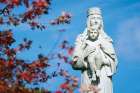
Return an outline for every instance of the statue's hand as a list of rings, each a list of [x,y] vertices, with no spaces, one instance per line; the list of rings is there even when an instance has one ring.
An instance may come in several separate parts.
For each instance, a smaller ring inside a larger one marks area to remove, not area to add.
[[[78,61],[79,57],[77,56],[75,56],[72,61],[73,63],[71,64],[74,64]]]
[[[72,61],[72,65],[77,64],[75,63],[79,62],[84,65],[85,68],[87,68],[87,63],[83,60],[81,60],[83,59],[77,56],[75,56]]]

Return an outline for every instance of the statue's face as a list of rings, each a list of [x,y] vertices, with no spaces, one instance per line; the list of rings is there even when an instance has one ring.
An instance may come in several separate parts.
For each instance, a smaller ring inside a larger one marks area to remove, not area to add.
[[[101,19],[102,21],[101,15],[90,15],[89,18],[90,21],[88,22],[90,22],[89,25],[91,27],[95,26],[93,27],[98,29],[100,25],[101,27]]]
[[[99,34],[98,30],[96,28],[90,27],[89,27],[88,31],[88,35],[91,40],[96,40],[98,38]]]
[[[98,38],[99,34],[99,30],[101,25],[101,21],[102,21],[101,15],[90,15],[89,18],[89,23],[90,21],[88,28],[88,35],[90,39],[95,40]]]

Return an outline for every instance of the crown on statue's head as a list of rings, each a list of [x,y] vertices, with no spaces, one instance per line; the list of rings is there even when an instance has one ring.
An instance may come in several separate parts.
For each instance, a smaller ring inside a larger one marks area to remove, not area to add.
[[[98,7],[92,7],[88,9],[88,16],[91,15],[101,15],[101,9]]]

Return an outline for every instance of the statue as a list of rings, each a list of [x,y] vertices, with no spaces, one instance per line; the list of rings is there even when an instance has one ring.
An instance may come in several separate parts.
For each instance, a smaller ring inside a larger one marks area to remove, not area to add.
[[[78,70],[79,70],[82,72],[81,77],[81,85],[88,87],[92,85],[97,87],[100,90],[96,93],[113,93],[112,80],[112,75],[114,75],[116,71],[117,65],[118,64],[116,55],[112,44],[113,42],[111,38],[104,32],[103,27],[103,23],[101,14],[101,10],[97,7],[93,7],[88,10],[87,26],[84,32],[79,35],[78,36],[76,40],[74,53],[73,54],[73,63],[72,65],[73,69]],[[94,91],[92,90],[87,90],[82,93],[94,93]]]

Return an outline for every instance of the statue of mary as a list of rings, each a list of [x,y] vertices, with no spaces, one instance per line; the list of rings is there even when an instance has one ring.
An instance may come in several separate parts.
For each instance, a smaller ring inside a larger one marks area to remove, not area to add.
[[[92,90],[88,88],[92,85],[99,89],[98,93],[113,93],[112,78],[113,75],[115,74],[117,66],[117,58],[112,44],[113,42],[111,38],[104,32],[103,27],[103,22],[101,14],[101,10],[97,7],[93,7],[88,10],[87,26],[84,32],[79,35],[78,36],[76,40],[74,53],[73,54],[73,63],[72,65],[73,69],[77,70],[81,70],[82,74],[81,75],[81,86],[83,86],[87,87],[87,91],[86,89],[83,93],[94,93],[95,90]]]

